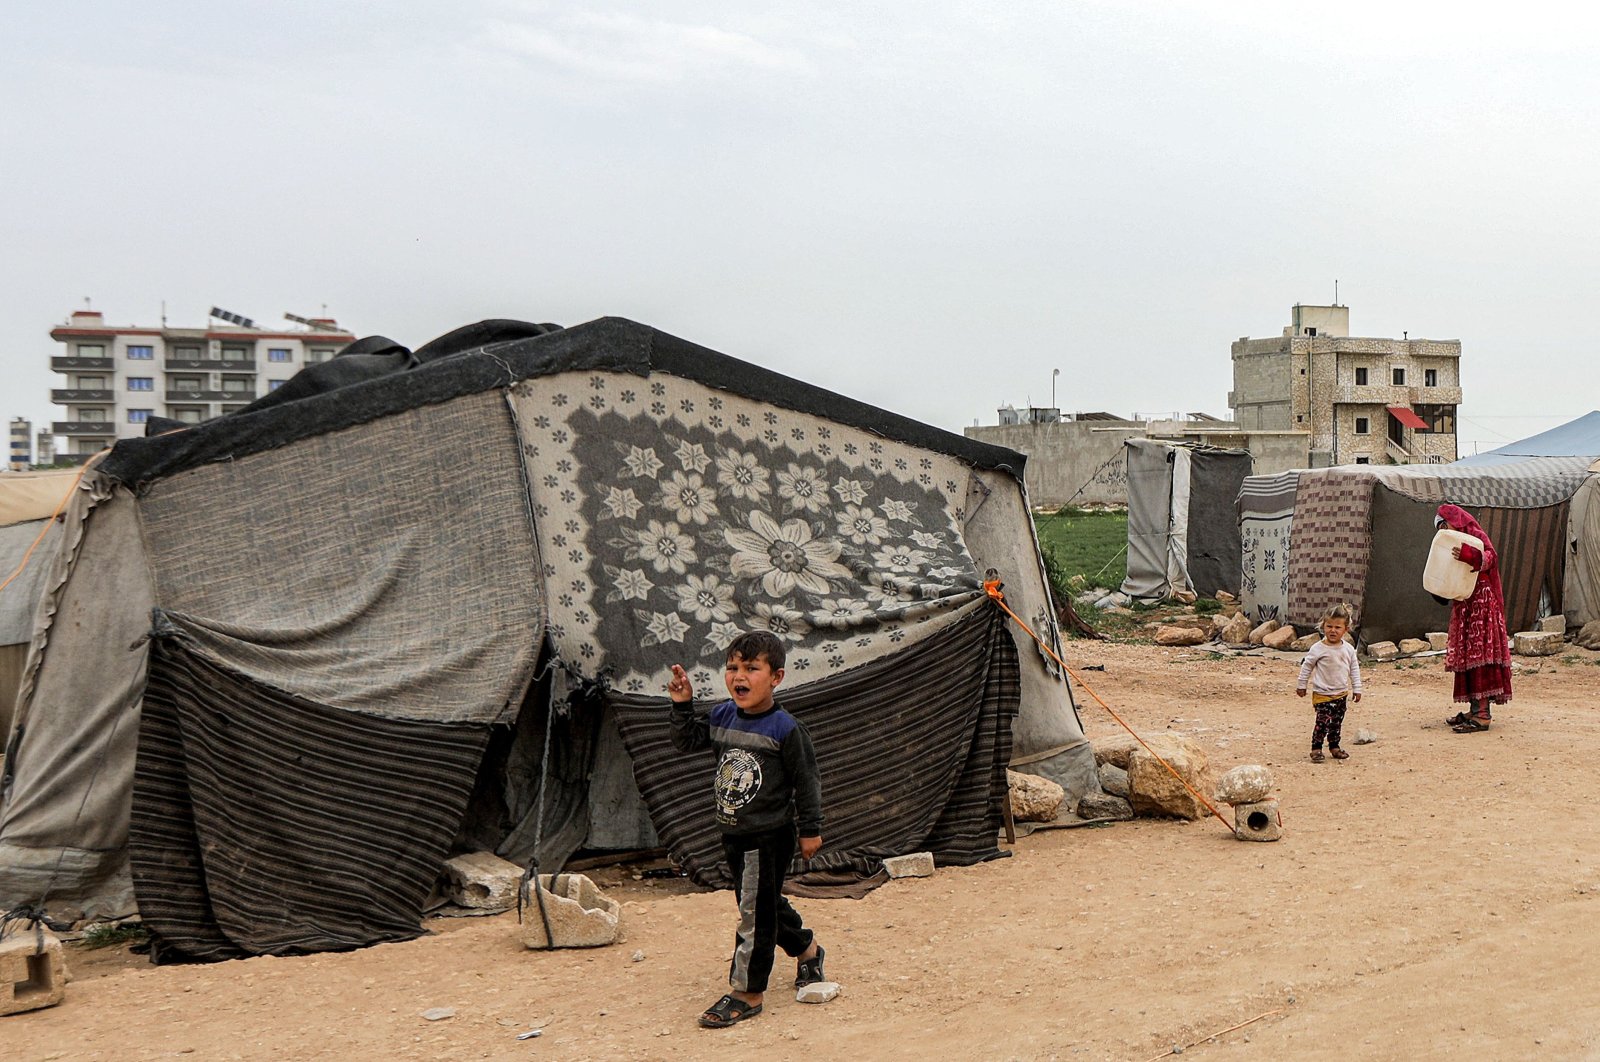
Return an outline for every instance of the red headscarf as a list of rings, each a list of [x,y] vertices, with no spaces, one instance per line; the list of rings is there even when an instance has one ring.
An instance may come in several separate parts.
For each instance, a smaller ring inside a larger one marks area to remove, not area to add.
[[[1462,671],[1488,664],[1510,665],[1503,595],[1496,551],[1490,539],[1475,519],[1462,508],[1453,504],[1443,504],[1437,509],[1439,521],[1457,531],[1474,537],[1483,544],[1479,555],[1468,546],[1462,546],[1462,559],[1479,572],[1478,579],[1472,595],[1464,601],[1455,602],[1452,609],[1448,646],[1446,654],[1446,668],[1451,671]]]

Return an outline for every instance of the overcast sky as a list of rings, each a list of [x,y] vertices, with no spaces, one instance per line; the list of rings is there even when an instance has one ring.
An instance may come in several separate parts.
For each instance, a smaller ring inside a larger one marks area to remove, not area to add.
[[[88,297],[112,324],[158,324],[200,326],[213,303],[277,327],[283,312],[332,315],[358,334],[381,333],[413,346],[471,320],[501,316],[570,324],[620,314],[840,392],[958,431],[1006,402],[1048,404],[1053,368],[1063,409],[1227,414],[1233,339],[1279,335],[1295,302],[1331,302],[1336,277],[1356,335],[1462,340],[1462,453],[1489,448],[1600,407],[1591,340],[1600,206],[1600,14],[1575,4],[1190,2],[792,3],[284,2],[7,3],[0,20],[0,416],[52,420],[49,329]]]

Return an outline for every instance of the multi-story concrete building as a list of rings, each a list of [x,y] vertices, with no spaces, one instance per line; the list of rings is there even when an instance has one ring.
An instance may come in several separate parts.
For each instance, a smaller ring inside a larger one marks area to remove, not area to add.
[[[32,421],[18,417],[10,421],[10,436],[8,466],[12,471],[27,471],[32,463]]]
[[[150,416],[162,416],[184,423],[197,423],[241,408],[285,382],[305,365],[326,361],[356,337],[328,318],[312,318],[306,331],[273,331],[235,325],[210,325],[206,328],[122,327],[107,326],[100,311],[74,311],[67,322],[52,329],[51,336],[66,348],[52,359],[52,370],[64,374],[66,387],[51,390],[51,401],[67,408],[66,420],[53,423],[58,458],[78,463],[121,438],[143,435]]]
[[[1457,459],[1456,409],[1460,401],[1460,341],[1350,337],[1348,306],[1295,306],[1281,337],[1263,339],[1242,338],[1231,345],[1234,384],[1228,401],[1243,431],[1303,432],[1309,435],[1309,465],[1448,462]]]

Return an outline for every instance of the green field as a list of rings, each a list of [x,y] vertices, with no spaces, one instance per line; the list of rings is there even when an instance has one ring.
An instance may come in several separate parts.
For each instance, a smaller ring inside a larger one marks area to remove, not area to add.
[[[1115,589],[1121,586],[1126,574],[1127,511],[1063,509],[1055,513],[1035,513],[1035,522],[1040,543],[1045,552],[1055,582],[1060,586],[1074,575],[1082,575],[1086,585]]]

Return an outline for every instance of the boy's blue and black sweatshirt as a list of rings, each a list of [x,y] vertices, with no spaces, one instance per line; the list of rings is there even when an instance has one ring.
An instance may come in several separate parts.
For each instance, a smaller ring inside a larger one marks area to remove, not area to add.
[[[670,719],[673,744],[684,753],[713,747],[718,754],[714,785],[717,824],[725,834],[750,834],[764,832],[793,824],[799,837],[821,836],[822,815],[820,779],[813,745],[804,724],[777,705],[763,713],[745,713],[731,699],[715,705],[706,716],[696,713],[692,701],[674,702]]]

